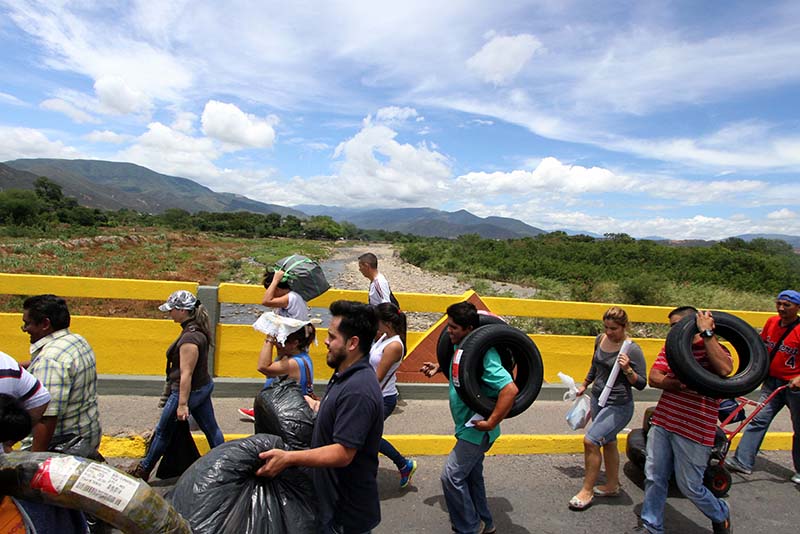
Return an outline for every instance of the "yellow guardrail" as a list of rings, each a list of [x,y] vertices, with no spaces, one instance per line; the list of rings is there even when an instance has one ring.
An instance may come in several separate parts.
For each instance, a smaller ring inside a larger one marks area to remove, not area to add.
[[[164,353],[179,331],[177,325],[168,320],[128,318],[73,316],[72,330],[87,338],[95,350],[99,374],[106,374],[163,376],[164,372]],[[185,289],[196,292],[199,286],[196,282],[117,279],[9,274],[0,273],[0,294],[25,295],[52,293],[67,297],[112,298],[163,301],[173,290]],[[264,337],[247,325],[220,324],[216,326],[215,375],[223,377],[261,377],[254,367]],[[559,370],[580,379],[586,373],[593,350],[594,338],[586,336],[548,335],[533,334],[532,338],[543,355],[546,382],[556,382]],[[600,320],[603,312],[613,304],[488,297],[480,298],[494,314],[509,316]],[[450,304],[467,299],[473,292],[469,291],[460,295],[396,293],[405,311],[443,313]],[[27,359],[29,345],[27,335],[20,331],[21,309],[18,313],[0,313],[0,329],[4,334],[0,349],[21,360]],[[218,286],[218,302],[250,304],[260,303],[265,289],[261,286],[223,283]],[[666,323],[670,307],[623,305],[633,322]],[[317,331],[317,345],[313,345],[310,352],[315,365],[315,379],[325,380],[331,375],[326,363],[324,340],[328,330],[320,327]],[[309,303],[312,307],[325,307],[339,298],[367,302],[367,292],[332,289]],[[663,339],[643,339],[634,339],[643,349],[647,362],[651,365],[663,343]],[[728,311],[740,317],[755,327],[761,327],[772,312]],[[407,341],[409,352],[426,336],[427,332],[409,332]]]

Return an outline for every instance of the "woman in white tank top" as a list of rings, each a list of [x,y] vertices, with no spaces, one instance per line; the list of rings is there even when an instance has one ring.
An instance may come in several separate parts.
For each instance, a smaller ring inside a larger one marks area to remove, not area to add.
[[[377,337],[370,350],[369,361],[376,372],[376,376],[381,386],[384,404],[384,420],[391,414],[397,404],[398,392],[396,385],[396,372],[400,365],[405,354],[406,316],[392,303],[382,303],[376,307],[379,320],[379,325]],[[412,476],[417,467],[417,461],[407,459],[394,448],[391,443],[382,438],[379,451],[394,462],[400,472],[400,488],[408,487]]]

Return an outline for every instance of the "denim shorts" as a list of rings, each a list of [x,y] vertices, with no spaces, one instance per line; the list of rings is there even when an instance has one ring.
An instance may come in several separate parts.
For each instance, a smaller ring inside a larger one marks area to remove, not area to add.
[[[597,399],[592,395],[591,402],[592,423],[585,435],[586,439],[598,446],[603,446],[608,443],[616,441],[618,433],[623,430],[630,421],[633,415],[634,409],[633,401],[620,405],[607,405],[601,409],[597,403]]]

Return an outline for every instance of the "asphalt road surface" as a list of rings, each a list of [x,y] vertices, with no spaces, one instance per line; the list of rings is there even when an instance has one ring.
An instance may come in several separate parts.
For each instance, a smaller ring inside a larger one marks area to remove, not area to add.
[[[596,499],[590,508],[582,512],[569,511],[567,503],[580,487],[583,475],[583,455],[539,455],[517,456],[501,455],[486,458],[484,469],[489,503],[499,534],[596,534],[629,532],[636,526],[643,498],[643,474],[632,464],[623,461],[621,478],[624,492],[617,498]],[[748,477],[733,474],[734,483],[727,498],[732,510],[733,532],[753,534],[785,534],[798,532],[800,486],[791,482],[791,453],[782,451],[760,455],[755,472]],[[418,458],[419,466],[410,488],[400,491],[396,469],[391,462],[382,457],[379,473],[382,521],[375,533],[448,533],[450,529],[439,478],[445,456],[426,456]],[[673,487],[665,509],[665,525],[667,533],[696,534],[711,532],[711,522]]]
[[[486,457],[485,474],[488,498],[498,534],[606,534],[630,532],[637,524],[643,498],[643,476],[640,470],[623,459],[621,477],[623,492],[616,498],[596,499],[592,506],[583,512],[571,512],[566,504],[581,486],[583,474],[583,455],[500,455]],[[740,534],[788,534],[797,532],[800,487],[790,481],[791,454],[785,450],[760,454],[754,473],[749,476],[733,475],[734,482],[727,499],[731,507],[733,531]],[[448,534],[450,529],[439,478],[446,456],[416,456],[420,466],[409,487],[401,491],[396,469],[388,459],[382,457],[378,475],[382,522],[373,532],[377,534],[403,533]],[[673,487],[665,509],[666,532],[677,534],[711,533],[711,522]],[[152,484],[162,493],[167,493],[174,483],[174,479],[165,481],[156,480]],[[117,464],[120,459],[112,459],[111,464]]]

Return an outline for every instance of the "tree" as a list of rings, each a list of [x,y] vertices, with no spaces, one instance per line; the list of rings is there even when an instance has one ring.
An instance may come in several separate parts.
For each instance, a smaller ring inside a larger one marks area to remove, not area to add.
[[[64,200],[64,196],[61,186],[46,177],[42,176],[35,181],[34,188],[36,196],[40,198],[50,209],[55,209],[61,206]]]
[[[43,207],[40,199],[35,192],[15,189],[11,189],[0,193],[0,223],[11,225],[35,225],[39,222],[41,212]]]

